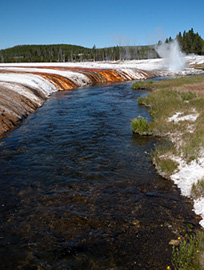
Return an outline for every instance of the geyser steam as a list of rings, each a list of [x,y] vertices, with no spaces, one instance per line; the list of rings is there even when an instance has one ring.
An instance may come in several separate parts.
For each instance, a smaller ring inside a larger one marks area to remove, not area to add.
[[[185,54],[181,52],[179,45],[177,40],[176,39],[172,41],[172,42],[159,45],[160,46],[157,46],[156,50],[160,57],[161,57],[165,59],[165,66],[167,66],[167,69],[173,72],[176,72],[181,71],[185,69],[186,62],[185,58]]]

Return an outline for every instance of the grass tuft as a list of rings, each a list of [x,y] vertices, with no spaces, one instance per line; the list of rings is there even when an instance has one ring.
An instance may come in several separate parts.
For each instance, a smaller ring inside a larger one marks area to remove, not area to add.
[[[154,82],[151,80],[147,80],[149,81],[139,81],[133,84],[132,87],[134,90],[151,90],[152,88],[152,86]]]
[[[143,101],[144,103],[144,98],[140,97],[138,99],[138,104],[140,105],[144,105],[144,104]]]
[[[132,131],[135,133],[137,133],[141,135],[151,135],[151,133],[149,125],[148,120],[143,118],[144,117],[139,116],[139,117],[132,120]]]
[[[192,99],[197,97],[197,93],[194,93],[190,91],[184,91],[182,92],[181,93],[181,97],[184,101],[188,101],[192,100]]]
[[[153,162],[159,174],[168,179],[170,178],[170,176],[176,172],[178,168],[178,163],[170,158],[169,158],[166,156],[162,156],[160,150],[157,148],[152,154]],[[171,156],[170,154],[169,156]]]
[[[200,179],[202,180],[198,180],[197,183],[193,183],[191,190],[191,196],[195,199],[200,198],[198,197],[204,196],[204,179]]]
[[[149,124],[148,120],[141,116],[138,116],[138,118],[134,118],[132,121],[132,132],[135,133],[142,135],[152,135],[152,134]]]

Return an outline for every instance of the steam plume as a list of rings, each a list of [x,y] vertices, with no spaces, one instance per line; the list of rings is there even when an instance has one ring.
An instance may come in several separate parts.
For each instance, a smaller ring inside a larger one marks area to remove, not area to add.
[[[185,69],[186,62],[185,58],[185,54],[181,52],[180,47],[177,40],[175,38],[172,42],[168,43],[162,44],[156,47],[156,50],[160,57],[161,57],[165,59],[165,66],[167,66],[167,69],[173,72],[176,72],[181,71]]]

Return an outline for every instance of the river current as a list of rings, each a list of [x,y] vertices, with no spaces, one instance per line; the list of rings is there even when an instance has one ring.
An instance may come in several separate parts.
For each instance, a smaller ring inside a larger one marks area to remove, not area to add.
[[[147,93],[143,91],[134,91],[130,88],[133,82],[110,85],[84,88],[56,93],[39,109],[25,120],[20,127],[10,133],[0,141],[0,207],[1,211],[0,228],[0,266],[1,270],[18,269],[50,269],[54,270],[71,269],[113,269],[164,269],[171,264],[171,248],[169,241],[184,235],[189,228],[193,229],[199,223],[191,210],[192,206],[188,200],[180,196],[179,190],[169,181],[159,176],[152,164],[150,154],[158,140],[150,137],[142,137],[131,134],[131,119],[140,115],[146,118],[150,118],[149,112],[145,107],[136,105],[139,96],[144,97]]]

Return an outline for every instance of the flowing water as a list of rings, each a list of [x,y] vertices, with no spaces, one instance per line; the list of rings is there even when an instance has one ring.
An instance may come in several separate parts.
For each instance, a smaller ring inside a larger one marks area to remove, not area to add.
[[[0,229],[0,269],[51,269],[56,270],[73,269],[165,269],[170,264],[171,248],[169,241],[185,234],[187,228],[193,228],[199,224],[192,211],[190,202],[186,199],[181,197],[176,187],[169,181],[157,175],[151,162],[150,153],[158,141],[149,137],[145,138],[133,135],[130,128],[130,120],[139,115],[149,118],[149,113],[147,109],[141,106],[137,106],[137,98],[148,94],[143,91],[133,91],[131,87],[132,83],[121,84],[84,88],[56,93],[38,110],[25,121],[19,128],[12,132],[0,142],[0,206],[1,210]]]

